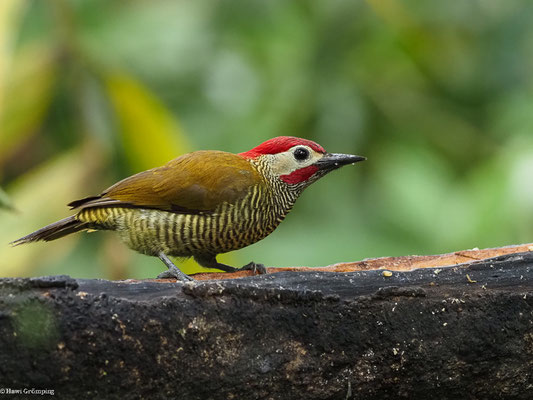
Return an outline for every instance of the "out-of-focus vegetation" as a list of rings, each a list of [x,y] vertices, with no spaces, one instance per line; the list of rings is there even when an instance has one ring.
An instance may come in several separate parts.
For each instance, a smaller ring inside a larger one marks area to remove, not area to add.
[[[242,152],[275,135],[294,135],[316,140],[330,151],[367,155],[368,162],[343,168],[308,189],[277,232],[257,244],[222,257],[223,261],[239,266],[253,260],[274,266],[322,265],[377,256],[436,253],[533,241],[533,3],[527,0],[457,1],[451,2],[391,0],[268,0],[121,1],[93,0],[1,0],[0,5],[0,188],[0,228],[0,275],[34,275],[67,273],[77,277],[152,277],[165,268],[160,261],[131,252],[111,233],[78,234],[53,242],[10,248],[6,243],[69,214],[66,202],[96,193],[125,176],[161,164],[185,152],[204,148]],[[190,261],[185,270],[193,272],[195,265]]]

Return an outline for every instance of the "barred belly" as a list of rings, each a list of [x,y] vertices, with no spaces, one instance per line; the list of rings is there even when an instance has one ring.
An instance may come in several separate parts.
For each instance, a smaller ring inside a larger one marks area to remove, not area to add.
[[[88,228],[117,231],[124,242],[131,248],[144,254],[156,256],[161,252],[173,256],[213,255],[243,248],[264,238],[274,231],[290,210],[297,197],[295,193],[275,196],[273,191],[266,191],[257,186],[252,188],[248,194],[234,204],[224,202],[211,212],[199,212],[189,214],[152,209],[123,207],[119,206],[82,209],[77,215],[77,219],[87,223]]]
[[[261,219],[258,212],[247,207],[243,208],[228,204],[224,204],[217,212],[206,214],[183,214],[151,209],[114,207],[87,209],[78,214],[78,220],[91,223],[95,229],[115,230],[129,247],[144,254],[156,256],[160,251],[168,255],[186,257],[197,254],[217,254],[239,249],[259,241],[271,233],[284,218],[271,215]]]

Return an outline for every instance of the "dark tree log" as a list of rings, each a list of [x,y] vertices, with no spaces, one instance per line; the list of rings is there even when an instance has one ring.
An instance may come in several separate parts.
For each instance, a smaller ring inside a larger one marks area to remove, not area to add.
[[[468,399],[533,398],[533,254],[515,246],[516,253],[444,267],[399,271],[368,270],[351,272],[286,271],[268,275],[182,284],[168,281],[111,281],[75,279],[65,276],[0,280],[0,387],[15,390],[27,388],[53,389],[57,398],[250,399],[371,399],[398,398],[421,399]],[[413,264],[413,258],[364,261],[376,267],[404,264],[408,270]],[[435,266],[434,258],[425,263]],[[498,249],[505,254],[514,250]]]

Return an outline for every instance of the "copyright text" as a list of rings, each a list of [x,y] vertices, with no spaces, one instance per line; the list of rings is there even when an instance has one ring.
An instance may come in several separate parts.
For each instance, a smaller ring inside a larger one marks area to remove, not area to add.
[[[38,395],[42,396],[47,395],[52,396],[56,395],[54,389],[46,389],[24,388],[8,388],[0,387],[0,395],[18,395],[22,394],[29,395]]]

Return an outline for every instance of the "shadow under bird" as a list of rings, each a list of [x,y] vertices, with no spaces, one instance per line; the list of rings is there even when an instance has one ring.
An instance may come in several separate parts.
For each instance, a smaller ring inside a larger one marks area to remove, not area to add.
[[[168,256],[193,257],[201,266],[231,272],[246,269],[265,273],[264,265],[252,262],[239,269],[217,262],[216,255],[248,246],[268,236],[281,223],[305,188],[328,173],[342,166],[365,160],[363,156],[327,153],[318,143],[300,138],[283,136],[271,139],[246,152],[236,154],[220,151],[197,151],[183,155],[162,166],[138,173],[118,182],[98,195],[70,202],[71,209],[78,210],[76,214],[46,226],[13,242],[14,245],[38,241],[51,241],[82,230],[115,230],[129,247],[141,253],[159,257],[168,268],[159,278],[191,279],[172,263]]]

